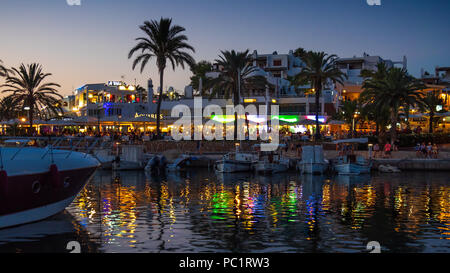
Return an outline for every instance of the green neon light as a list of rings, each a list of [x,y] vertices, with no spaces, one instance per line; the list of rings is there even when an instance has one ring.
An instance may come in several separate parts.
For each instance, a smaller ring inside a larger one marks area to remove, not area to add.
[[[277,116],[272,116],[272,119],[278,119],[278,120],[290,123],[295,123],[299,121],[297,120],[299,120],[297,116],[293,115],[281,115]]]
[[[281,115],[277,116],[272,114],[271,119],[278,119],[278,120],[290,123],[295,123],[299,121],[299,120],[298,116],[294,115]],[[213,115],[212,114],[211,119],[217,122],[224,123],[226,123],[233,122],[235,119],[233,115]]]
[[[212,114],[211,119],[214,121],[222,123],[228,123],[234,121],[234,116],[227,117],[226,115],[213,115]]]

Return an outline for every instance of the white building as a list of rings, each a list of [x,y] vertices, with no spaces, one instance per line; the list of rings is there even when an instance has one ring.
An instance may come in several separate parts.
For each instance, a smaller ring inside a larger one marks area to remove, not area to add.
[[[364,52],[362,57],[354,56],[350,58],[341,58],[337,60],[337,64],[339,69],[348,77],[344,82],[344,86],[338,85],[336,88],[339,92],[344,98],[352,100],[358,98],[362,90],[362,86],[364,79],[361,75],[361,70],[377,71],[377,67],[378,63],[384,63],[388,69],[393,67],[399,64],[405,69],[407,68],[407,59],[405,55],[402,61],[393,61],[388,59],[384,59],[379,56],[371,56]]]

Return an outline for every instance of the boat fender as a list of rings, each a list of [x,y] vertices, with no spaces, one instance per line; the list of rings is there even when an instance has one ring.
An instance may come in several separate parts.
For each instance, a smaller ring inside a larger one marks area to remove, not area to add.
[[[5,170],[1,170],[0,173],[0,196],[6,196],[8,192],[8,176]]]
[[[60,188],[61,184],[60,174],[56,165],[57,164],[52,164],[50,167],[50,177],[51,183],[54,188]]]

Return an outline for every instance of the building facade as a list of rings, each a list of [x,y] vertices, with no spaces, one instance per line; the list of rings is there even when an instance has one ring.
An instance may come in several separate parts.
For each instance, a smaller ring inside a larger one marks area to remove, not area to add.
[[[362,91],[362,86],[365,78],[361,76],[361,71],[366,70],[376,72],[377,70],[377,65],[380,63],[384,63],[388,69],[393,67],[396,65],[401,65],[402,68],[407,69],[407,59],[405,55],[402,61],[393,61],[388,59],[384,59],[379,56],[371,56],[364,52],[362,57],[355,56],[350,58],[341,58],[337,60],[337,66],[347,77],[343,85],[337,84],[337,90],[341,95],[343,100],[354,100],[358,98]]]

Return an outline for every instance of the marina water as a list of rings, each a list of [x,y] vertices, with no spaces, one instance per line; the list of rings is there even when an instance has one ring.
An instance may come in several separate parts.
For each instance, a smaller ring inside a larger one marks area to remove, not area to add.
[[[153,176],[142,171],[131,171],[115,172],[99,170],[74,202],[62,213],[44,221],[7,229],[0,230],[0,252],[69,252],[66,245],[72,241],[79,242],[82,252],[296,252],[367,252],[366,247],[369,241],[380,242],[382,252],[450,252],[450,184],[448,173],[430,172],[408,172],[397,174],[375,174],[363,176],[323,176],[301,175],[293,172],[271,176],[260,176],[249,173],[235,174],[218,174],[206,170],[202,170]]]

